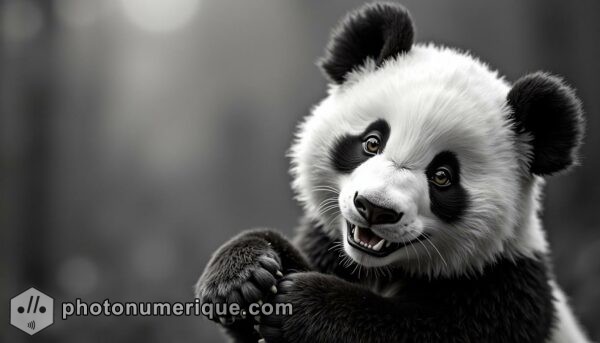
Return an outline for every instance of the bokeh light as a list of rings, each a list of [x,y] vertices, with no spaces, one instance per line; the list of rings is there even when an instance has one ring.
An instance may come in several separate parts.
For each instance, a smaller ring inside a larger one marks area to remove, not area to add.
[[[199,8],[200,0],[122,0],[121,2],[128,18],[137,26],[141,29],[152,32],[166,32],[175,30],[183,27],[191,21]]]

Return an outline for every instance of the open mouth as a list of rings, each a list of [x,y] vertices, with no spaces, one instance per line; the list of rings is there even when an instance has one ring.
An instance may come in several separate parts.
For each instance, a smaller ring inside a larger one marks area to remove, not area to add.
[[[397,250],[413,243],[418,242],[428,237],[424,234],[423,234],[412,240],[407,242],[390,242],[376,235],[371,229],[367,228],[359,227],[347,221],[347,240],[349,244],[355,248],[373,256],[380,257],[384,257]]]

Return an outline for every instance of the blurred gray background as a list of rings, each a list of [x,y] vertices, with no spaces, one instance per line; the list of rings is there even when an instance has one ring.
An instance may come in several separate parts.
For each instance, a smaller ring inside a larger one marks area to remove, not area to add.
[[[361,1],[195,0],[0,0],[0,293],[0,340],[4,342],[176,342],[222,341],[217,325],[198,317],[71,317],[31,337],[8,325],[8,299],[33,285],[53,296],[59,303],[80,297],[86,301],[187,301],[193,298],[192,287],[212,252],[226,239],[246,228],[260,226],[277,227],[290,236],[301,212],[289,188],[288,161],[285,157],[296,124],[324,94],[327,85],[314,63],[322,53],[332,26],[345,12],[360,5]],[[417,41],[433,41],[472,51],[513,81],[523,74],[540,69],[560,74],[576,87],[588,115],[588,133],[582,156],[583,165],[567,175],[551,178],[547,187],[544,218],[553,251],[556,275],[589,333],[600,340],[600,185],[597,178],[600,165],[600,1],[454,1],[406,0],[418,27]]]

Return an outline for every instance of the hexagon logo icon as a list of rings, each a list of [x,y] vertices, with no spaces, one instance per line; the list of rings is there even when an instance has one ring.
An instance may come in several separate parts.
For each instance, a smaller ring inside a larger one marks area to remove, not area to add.
[[[47,327],[53,324],[54,303],[54,299],[32,287],[11,299],[10,308],[10,323],[14,326],[27,333],[33,335]]]

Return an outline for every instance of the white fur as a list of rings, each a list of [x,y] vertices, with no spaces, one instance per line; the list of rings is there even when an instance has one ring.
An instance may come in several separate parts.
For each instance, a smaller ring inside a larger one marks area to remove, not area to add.
[[[585,336],[582,329],[573,314],[567,302],[567,300],[564,294],[555,282],[551,282],[552,290],[553,288],[554,303],[556,314],[556,326],[553,328],[551,336],[550,343],[585,343],[590,342]]]

